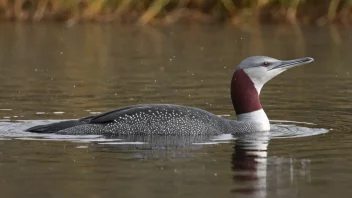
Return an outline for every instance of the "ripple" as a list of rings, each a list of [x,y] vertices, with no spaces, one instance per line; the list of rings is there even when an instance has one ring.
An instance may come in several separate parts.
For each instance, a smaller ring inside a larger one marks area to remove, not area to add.
[[[53,114],[64,114],[66,112],[59,111],[57,112],[53,112]]]
[[[148,144],[145,142],[103,142],[105,143],[100,143],[98,144],[107,145],[126,145],[130,144],[134,145],[143,144]]]
[[[303,122],[288,121],[282,120],[273,120],[270,122],[274,123],[278,123],[276,124],[271,124],[270,137],[272,139],[292,138],[305,137],[318,135],[327,133],[330,130],[323,128],[314,128],[301,126],[297,126],[296,124],[315,125],[317,125],[313,123]],[[283,123],[292,123],[290,124],[281,124]]]

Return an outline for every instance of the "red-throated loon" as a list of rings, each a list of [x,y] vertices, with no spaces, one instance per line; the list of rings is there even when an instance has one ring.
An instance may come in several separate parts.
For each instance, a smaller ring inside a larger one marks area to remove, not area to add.
[[[264,84],[277,75],[290,68],[312,62],[314,59],[309,57],[293,60],[283,61],[264,56],[253,56],[242,61],[237,67],[233,74],[231,84],[231,96],[233,105],[237,116],[237,120],[225,119],[206,111],[196,108],[184,106],[167,104],[146,104],[124,107],[98,115],[84,118],[78,120],[64,121],[45,125],[35,126],[25,130],[30,132],[66,134],[74,135],[83,134],[130,135],[214,135],[244,132],[265,131],[270,131],[270,124],[266,114],[262,108],[259,97],[260,92]]]

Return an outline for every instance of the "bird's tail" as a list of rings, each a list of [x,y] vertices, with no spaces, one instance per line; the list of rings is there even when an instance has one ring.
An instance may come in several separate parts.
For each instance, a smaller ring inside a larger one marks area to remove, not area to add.
[[[88,123],[81,120],[71,120],[69,121],[64,121],[50,124],[44,125],[40,125],[29,128],[24,131],[30,132],[39,133],[55,133],[61,130],[68,128],[85,124],[87,124]]]

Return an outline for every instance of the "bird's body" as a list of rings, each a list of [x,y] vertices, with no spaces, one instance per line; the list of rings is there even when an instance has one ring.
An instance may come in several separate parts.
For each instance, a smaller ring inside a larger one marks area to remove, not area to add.
[[[304,64],[314,61],[310,58],[299,59],[290,61],[281,61],[265,56],[247,58],[239,65],[233,74],[231,84],[231,96],[234,108],[237,114],[237,120],[225,119],[207,111],[197,108],[178,105],[166,104],[150,104],[129,106],[121,108],[98,115],[84,118],[77,120],[64,121],[52,124],[36,126],[28,129],[25,131],[41,133],[51,133],[77,135],[90,134],[125,135],[216,135],[230,133],[250,132],[259,131],[266,131],[270,130],[270,123],[260,103],[259,96],[260,91],[263,85],[272,78],[290,67]]]
[[[110,111],[100,115],[83,118],[79,120],[74,120],[64,121],[48,125],[32,127],[29,131],[64,134],[77,135],[97,134],[136,135],[200,135],[204,134],[211,135],[215,135],[238,132],[260,130],[264,126],[253,125],[249,122],[243,122],[235,120],[225,119],[211,113],[198,108],[178,105],[166,104],[154,104],[150,105],[147,104],[141,105],[130,106]]]

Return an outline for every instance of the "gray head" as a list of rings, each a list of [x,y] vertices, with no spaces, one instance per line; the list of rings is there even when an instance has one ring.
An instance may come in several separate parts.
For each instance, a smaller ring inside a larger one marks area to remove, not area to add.
[[[299,59],[289,60],[277,60],[277,59],[265,56],[253,56],[248,58],[247,58],[240,63],[237,67],[235,71],[242,70],[246,73],[253,83],[257,90],[259,95],[261,89],[264,84],[274,77],[290,68],[296,67],[297,66],[306,64],[315,60],[309,57]]]
[[[313,59],[308,57],[299,59],[283,61],[268,57],[264,56],[254,56],[246,59],[241,62],[238,66],[233,74],[231,85],[231,96],[233,105],[235,110],[237,114],[242,114],[256,111],[262,109],[259,98],[260,91],[264,84],[274,77],[286,70],[293,67],[309,63],[313,61]]]

